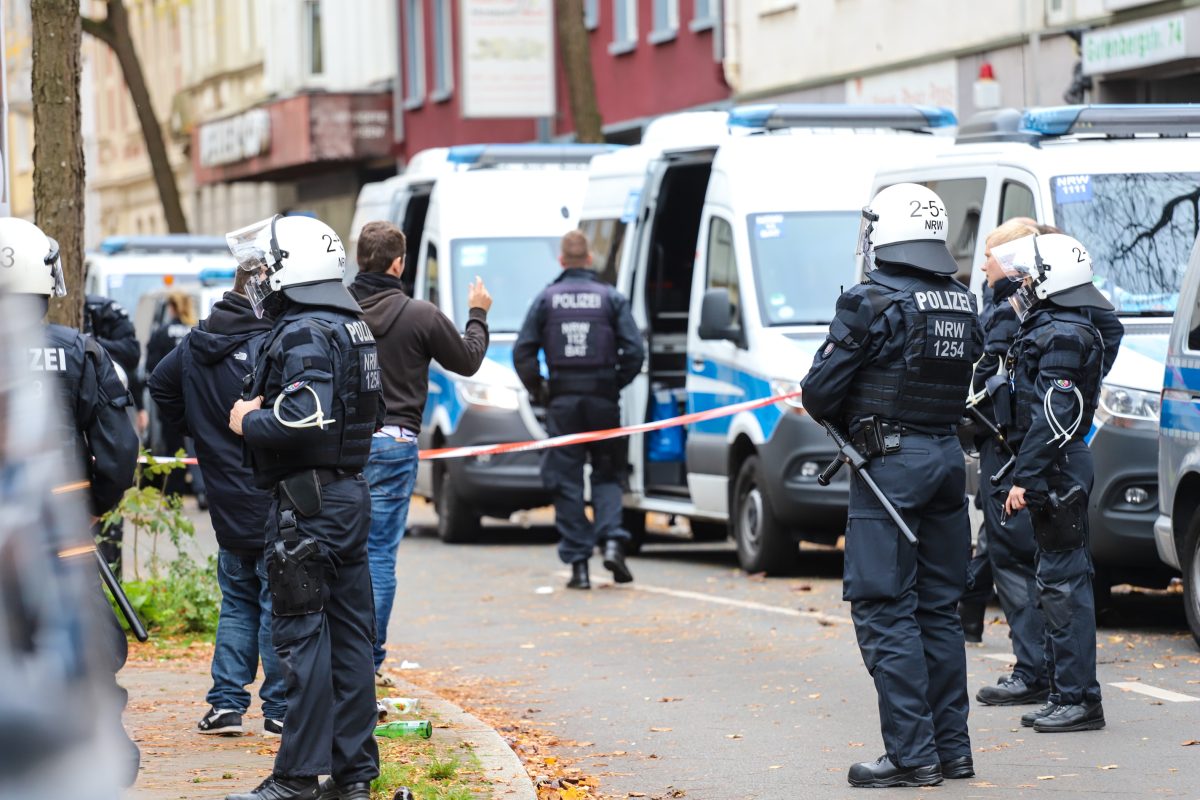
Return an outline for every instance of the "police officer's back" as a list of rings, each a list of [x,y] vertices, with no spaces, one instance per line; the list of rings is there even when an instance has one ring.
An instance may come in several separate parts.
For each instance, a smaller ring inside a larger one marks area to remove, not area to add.
[[[275,320],[267,347],[256,368],[248,400],[237,401],[230,415],[230,428],[244,436],[259,487],[272,488],[276,496],[268,516],[267,554],[273,609],[273,641],[287,677],[287,717],[273,775],[253,792],[229,796],[238,800],[285,800],[317,797],[317,775],[332,775],[327,796],[353,800],[368,800],[371,782],[378,774],[378,751],[373,735],[376,714],[372,653],[374,615],[366,547],[370,523],[370,496],[361,471],[366,462],[373,433],[382,425],[381,379],[374,339],[342,281],[346,256],[340,239],[325,223],[306,217],[274,217],[227,235],[240,266],[255,274],[245,289],[257,312],[269,308]]]
[[[620,423],[619,391],[635,378],[644,361],[644,349],[626,298],[596,277],[586,235],[574,230],[562,238],[560,261],[565,271],[534,300],[521,329],[512,357],[518,376],[534,398],[548,398],[547,427],[552,436],[618,427]],[[568,588],[589,589],[588,560],[598,541],[605,541],[604,563],[619,583],[633,580],[625,561],[625,545],[631,535],[621,527],[621,505],[627,462],[625,439],[613,439],[592,444],[555,448],[543,452],[542,479],[553,494],[556,522],[561,538],[558,550],[562,562],[573,566]],[[592,466],[591,483],[594,524],[585,515],[583,466],[590,459]],[[549,382],[542,379],[537,356],[543,349],[549,369]]]
[[[929,785],[974,775],[967,726],[966,670],[963,637],[956,608],[964,587],[971,538],[965,496],[965,467],[955,428],[964,410],[973,365],[983,344],[973,296],[952,277],[958,267],[945,246],[948,230],[945,206],[933,191],[914,184],[901,184],[882,190],[864,211],[863,252],[871,269],[865,281],[841,295],[827,341],[802,385],[804,407],[818,420],[844,425],[860,452],[868,457],[871,475],[917,536],[918,544],[910,544],[861,480],[852,480],[845,549],[844,598],[849,600],[862,656],[876,682],[886,754],[877,761],[853,765],[848,776],[851,785],[871,787]]]
[[[1016,240],[995,254],[1007,273],[1022,285],[1010,300],[1022,321],[1008,358],[1010,396],[1004,420],[1018,454],[1005,510],[1012,514],[1029,507],[1038,549],[1036,570],[1039,602],[1045,615],[1052,689],[1046,706],[1021,718],[1037,732],[1066,732],[1098,729],[1106,725],[1096,676],[1095,609],[1091,583],[1092,567],[1087,547],[1087,507],[1094,474],[1091,454],[1084,439],[1096,409],[1105,362],[1105,346],[1116,349],[1120,340],[1105,342],[1089,314],[1089,309],[1112,310],[1111,304],[1093,284],[1091,259],[1081,242],[1063,234],[1047,234]]]

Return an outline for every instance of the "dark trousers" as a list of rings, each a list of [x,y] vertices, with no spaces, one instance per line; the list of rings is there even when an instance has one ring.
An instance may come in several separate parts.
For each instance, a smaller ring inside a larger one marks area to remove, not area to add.
[[[870,460],[870,473],[919,539],[916,547],[908,542],[861,479],[852,480],[845,550],[844,599],[849,600],[860,651],[877,689],[882,736],[888,756],[899,766],[919,766],[970,754],[964,639],[956,607],[963,593],[970,548],[970,528],[965,497],[965,464],[956,436],[904,435],[899,452]]]
[[[1031,519],[1027,510],[1005,517],[1004,505],[1012,484],[1011,472],[999,486],[991,486],[990,476],[996,473],[1007,460],[1007,455],[989,439],[980,446],[981,494],[983,504],[984,524],[988,540],[988,555],[999,600],[1009,626],[1014,655],[1017,660],[1012,674],[1031,686],[1043,687],[1047,685],[1045,620],[1037,601],[1037,586],[1035,574],[1035,542]]]
[[[991,597],[993,585],[993,571],[988,550],[988,540],[986,524],[979,530],[973,554],[968,564],[966,580],[966,587],[961,603],[986,606]]]
[[[631,535],[621,527],[623,484],[627,468],[627,447],[624,439],[611,439],[606,441],[555,448],[543,451],[541,470],[544,485],[552,492],[556,523],[560,538],[558,553],[563,563],[569,564],[589,558],[598,542],[614,539],[627,541]],[[616,400],[590,395],[561,395],[553,398],[547,408],[547,429],[551,436],[614,428],[620,425],[619,405]],[[594,512],[594,522],[588,520],[585,512],[584,489],[584,466],[589,460],[591,464],[591,499]]]
[[[272,639],[283,671],[286,688],[287,716],[273,772],[284,777],[330,775],[341,784],[372,780],[379,774],[377,745],[374,738],[376,714],[372,652],[375,618],[366,546],[370,524],[370,496],[366,481],[361,476],[330,483],[322,489],[323,510],[309,519],[296,515],[298,537],[315,537],[323,551],[326,597],[323,611],[297,616],[273,616]],[[268,567],[274,558],[274,542],[279,539],[279,503],[273,502],[268,525]]]
[[[1087,518],[1085,501],[1083,517],[1085,540],[1081,547],[1062,552],[1037,551],[1036,576],[1039,602],[1046,621],[1047,649],[1047,672],[1052,677],[1050,701],[1065,704],[1077,704],[1084,701],[1097,702],[1101,699],[1101,691],[1096,675],[1096,638],[1095,607],[1092,584],[1093,569],[1087,542]],[[1090,493],[1094,476],[1092,453],[1083,441],[1067,444],[1048,478],[1049,488],[1062,496],[1075,484]]]

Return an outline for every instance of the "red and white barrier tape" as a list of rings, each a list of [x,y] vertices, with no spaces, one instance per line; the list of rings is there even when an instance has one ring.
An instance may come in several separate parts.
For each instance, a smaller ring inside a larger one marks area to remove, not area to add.
[[[800,397],[801,391],[788,393],[682,415],[666,419],[603,430],[564,435],[545,439],[511,443],[433,449],[420,451],[419,456],[420,460],[437,460],[453,458],[486,456],[508,453],[535,451],[571,445],[583,444],[712,420],[735,415],[744,411],[750,411]],[[193,465],[199,463],[196,458],[161,457],[155,456],[154,461],[158,463],[178,463]],[[794,407],[794,412],[803,413],[802,408]],[[147,458],[141,458],[142,463],[147,463]]]

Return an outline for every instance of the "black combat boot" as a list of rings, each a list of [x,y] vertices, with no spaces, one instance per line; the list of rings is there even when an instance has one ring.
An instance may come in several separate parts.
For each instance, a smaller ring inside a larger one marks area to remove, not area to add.
[[[228,795],[226,800],[318,800],[320,789],[316,777],[308,777],[286,778],[272,775],[265,780],[252,792]]]
[[[1101,702],[1085,703],[1080,704],[1058,705],[1050,713],[1036,719],[1031,727],[1037,732],[1071,732],[1103,729],[1106,723]]]
[[[1049,687],[1038,688],[1027,684],[1019,677],[1010,675],[1000,678],[995,686],[984,686],[976,695],[977,701],[983,704],[997,706],[1044,703],[1049,697]]]
[[[851,766],[848,775],[848,782],[853,786],[863,788],[934,786],[943,783],[943,776],[939,763],[913,767],[897,767],[886,754],[874,762],[862,762]]]
[[[624,546],[621,540],[612,539],[606,542],[603,563],[605,568],[612,571],[616,584],[633,582],[633,576],[626,563],[625,558]]]
[[[965,641],[969,643],[981,643],[984,629],[984,618],[986,611],[986,603],[964,602],[959,605],[959,614],[964,635]]]
[[[585,590],[590,588],[589,572],[587,559],[583,559],[572,564],[572,576],[566,585],[568,589],[580,589]]]
[[[973,759],[971,755],[966,755],[940,762],[940,765],[943,778],[948,779],[964,779],[974,777]]]
[[[1054,711],[1057,706],[1055,703],[1048,701],[1036,710],[1023,714],[1020,719],[1020,722],[1023,727],[1032,727],[1038,719],[1047,716]]]
[[[366,782],[359,782],[340,785],[331,778],[322,782],[320,786],[320,793],[317,800],[370,800],[370,784]]]

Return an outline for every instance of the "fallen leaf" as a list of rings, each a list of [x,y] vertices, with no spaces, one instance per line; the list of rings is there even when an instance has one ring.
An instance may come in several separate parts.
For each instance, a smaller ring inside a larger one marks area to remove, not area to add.
[[[736,739],[741,739],[744,737],[740,734],[735,734],[725,734],[725,738],[733,740]],[[1191,742],[1187,744],[1195,744],[1195,742]]]
[[[526,643],[519,645],[520,649],[534,649],[536,644],[531,643]]]
[[[817,692],[819,693],[813,693],[808,695],[808,699],[817,699],[821,697],[821,693]]]
[[[1165,665],[1161,663],[1156,662],[1152,664],[1153,668],[1158,669],[1164,669]]]
[[[863,747],[865,743],[861,742],[849,742],[848,745],[850,747]]]
[[[648,729],[652,732],[671,732],[673,729],[669,727],[651,727]]]
[[[782,765],[773,765],[768,767],[769,771],[770,770],[782,769]]]
[[[1100,769],[1103,770],[1114,770],[1120,768],[1115,764],[1111,764],[1109,765],[1101,766]]]
[[[663,703],[677,702],[682,700],[684,698],[678,697],[661,697],[658,702]]]
[[[1182,746],[1193,746],[1200,745],[1200,740],[1190,740],[1182,742]]]
[[[626,795],[629,797],[638,798],[646,797],[646,794],[641,792],[630,792]]]
[[[1056,776],[1050,775],[1045,776],[1037,776],[1037,780],[1042,781],[1050,780],[1054,780]]]

